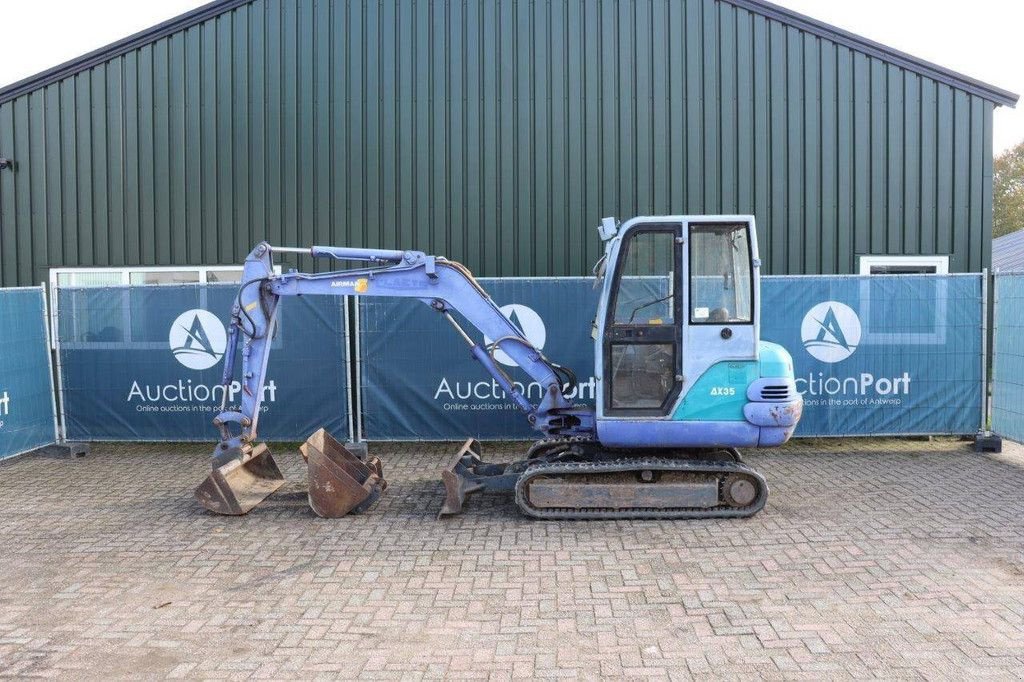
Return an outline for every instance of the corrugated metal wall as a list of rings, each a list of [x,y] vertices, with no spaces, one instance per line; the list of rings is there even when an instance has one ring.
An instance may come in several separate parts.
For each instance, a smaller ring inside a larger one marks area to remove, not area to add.
[[[0,154],[16,159],[16,172],[0,171],[0,279],[4,285],[37,283],[52,265],[236,264],[259,238],[290,246],[318,243],[422,249],[460,259],[481,275],[585,275],[600,251],[595,228],[602,215],[753,212],[759,221],[763,258],[770,273],[835,273],[855,270],[856,255],[872,253],[952,254],[951,270],[980,270],[990,259],[992,103],[765,17],[717,0],[530,1],[257,1],[0,105]]]

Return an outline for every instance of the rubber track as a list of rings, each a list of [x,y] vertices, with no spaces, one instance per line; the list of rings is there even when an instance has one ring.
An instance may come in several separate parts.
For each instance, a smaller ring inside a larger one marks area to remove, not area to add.
[[[539,519],[562,520],[607,519],[711,519],[747,518],[759,512],[766,504],[768,493],[767,483],[761,474],[743,463],[729,462],[709,462],[681,459],[659,458],[628,458],[607,462],[549,463],[530,466],[517,481],[515,492],[516,502],[524,514]],[[643,509],[576,508],[554,509],[539,509],[531,506],[526,498],[526,489],[529,482],[536,477],[545,475],[629,472],[645,470],[676,471],[699,474],[711,474],[719,478],[736,472],[752,477],[759,485],[758,494],[748,507],[738,508],[722,505],[713,508]]]

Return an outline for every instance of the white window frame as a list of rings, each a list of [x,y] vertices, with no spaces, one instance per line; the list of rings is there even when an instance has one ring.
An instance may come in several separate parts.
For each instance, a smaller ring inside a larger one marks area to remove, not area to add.
[[[230,265],[222,266],[129,266],[107,267],[71,267],[51,268],[50,273],[50,284],[51,290],[58,288],[58,279],[60,275],[73,274],[119,274],[122,281],[103,286],[131,286],[130,278],[132,273],[194,272],[199,275],[199,283],[208,283],[208,271],[233,271],[242,272],[244,266]],[[184,283],[160,283],[146,286],[179,286]]]
[[[860,260],[860,275],[882,274],[880,273],[872,273],[872,267],[877,266],[930,266],[935,268],[934,273],[919,273],[923,274],[948,274],[949,256],[936,255],[920,256],[896,255],[861,255]]]
[[[934,255],[924,256],[892,255],[861,255],[860,260],[860,274],[866,276],[900,276],[923,277],[942,275],[948,275],[949,256]],[[946,331],[944,324],[936,324],[936,331],[932,333],[890,333],[872,332],[869,327],[861,342],[861,344],[945,345]],[[893,266],[931,266],[936,270],[932,273],[872,273],[872,266]],[[937,299],[936,312],[937,320],[946,320],[947,306],[947,281],[943,279],[937,282]],[[865,279],[861,282],[861,302],[863,317],[870,320],[871,301],[869,280]]]
[[[50,269],[49,276],[51,347],[56,349],[58,334],[57,324],[58,316],[58,301],[57,293],[59,276],[69,274],[119,274],[120,282],[95,286],[180,286],[194,284],[238,285],[231,282],[208,282],[208,272],[213,271],[228,271],[242,273],[243,265],[207,265],[205,266],[125,266],[103,267],[62,267]],[[199,276],[199,281],[194,283],[161,283],[138,285],[131,285],[131,275],[135,273],[158,273],[161,272],[196,272]],[[281,275],[281,265],[274,265],[275,274]]]

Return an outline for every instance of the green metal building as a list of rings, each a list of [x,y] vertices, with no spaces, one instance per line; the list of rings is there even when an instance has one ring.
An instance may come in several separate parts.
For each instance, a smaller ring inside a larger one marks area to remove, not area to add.
[[[991,261],[992,109],[1016,104],[1016,95],[759,0],[492,0],[221,0],[0,91],[0,197],[0,282],[3,286],[37,284],[58,268],[237,264],[254,242],[414,248],[460,259],[479,275],[586,275],[599,253],[595,228],[602,216],[684,213],[754,213],[759,223],[763,259],[769,273],[849,273],[865,267],[979,271]],[[861,256],[933,256],[914,260]]]

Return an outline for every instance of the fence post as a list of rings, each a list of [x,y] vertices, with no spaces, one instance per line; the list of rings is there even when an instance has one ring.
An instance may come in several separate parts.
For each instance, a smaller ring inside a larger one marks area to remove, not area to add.
[[[987,421],[988,415],[988,355],[987,351],[988,341],[988,268],[982,268],[982,314],[981,319],[982,325],[981,340],[982,373],[981,418],[979,431],[987,436],[989,432]]]
[[[353,330],[354,336],[354,348],[355,376],[353,382],[353,388],[356,397],[354,418],[355,428],[353,435],[353,441],[357,443],[363,442],[363,408],[362,403],[363,385],[363,372],[361,350],[361,326],[360,313],[361,307],[359,298],[355,298],[353,302],[355,329]]]
[[[1001,438],[990,430],[988,425],[989,409],[988,352],[989,333],[988,318],[988,268],[983,268],[982,273],[982,335],[981,339],[982,347],[982,368],[981,425],[975,440],[975,452],[1001,452]],[[993,302],[992,307],[993,321],[992,330],[993,350],[995,347],[995,336],[997,324],[998,304],[998,285],[993,275]],[[993,375],[995,371],[996,356],[993,352]]]
[[[349,440],[358,442],[356,438],[353,394],[354,389],[352,353],[349,297],[345,296],[342,301],[345,358],[344,369],[346,380],[346,402],[348,414]]]
[[[65,397],[63,393],[64,384],[59,327],[59,321],[57,317],[60,313],[57,303],[59,295],[59,287],[51,281],[50,294],[54,303],[53,310],[54,318],[52,324],[52,331],[57,331],[52,336],[55,360],[57,385],[55,395],[59,392],[58,411],[59,444],[67,441],[67,431],[65,405]],[[47,329],[50,329],[49,320]]]
[[[54,378],[54,349],[51,328],[51,321],[48,300],[48,291],[45,282],[40,284],[40,290],[43,306],[43,313],[49,373],[51,405],[54,427],[54,443],[59,444],[63,441],[58,414],[55,383]]]

